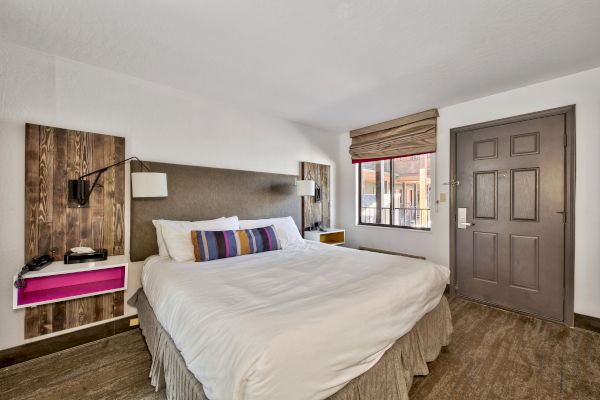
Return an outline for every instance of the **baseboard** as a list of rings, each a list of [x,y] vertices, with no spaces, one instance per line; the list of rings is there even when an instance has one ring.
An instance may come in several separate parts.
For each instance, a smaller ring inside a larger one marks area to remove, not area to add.
[[[138,317],[136,315],[122,318],[86,328],[36,341],[0,351],[0,368],[21,363],[30,360],[104,338],[133,329],[137,329],[137,325],[131,326],[130,320]]]
[[[394,255],[408,257],[412,258],[425,260],[426,258],[422,256],[414,255],[405,253],[395,252],[384,250],[367,247],[359,246],[358,249],[361,250],[380,253]]]
[[[595,332],[600,333],[600,318],[593,317],[579,314],[575,313],[574,316],[574,327]]]

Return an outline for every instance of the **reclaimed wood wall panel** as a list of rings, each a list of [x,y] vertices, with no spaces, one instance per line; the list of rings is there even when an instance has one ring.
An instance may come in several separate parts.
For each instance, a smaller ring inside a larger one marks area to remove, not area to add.
[[[87,246],[97,248],[107,248],[109,255],[124,255],[124,180],[125,169],[124,165],[107,170],[100,178],[97,186],[90,198],[90,208],[67,208],[68,180],[122,160],[125,156],[125,139],[120,137],[43,126],[31,124],[26,125],[26,136],[25,233],[25,261],[35,256],[48,253],[51,248],[56,248],[55,259],[61,259],[67,249],[77,246]]]
[[[314,197],[302,198],[303,223],[304,230],[312,225],[317,221],[321,221],[321,226],[330,227],[331,221],[330,186],[330,166],[321,164],[306,162],[301,162],[301,175],[303,180],[314,180],[321,189],[321,202],[316,202]]]
[[[65,301],[28,308],[25,317],[25,338],[28,339],[55,332],[117,317],[124,315],[124,291],[119,291],[100,295]]]
[[[110,169],[101,176],[90,198],[90,205],[86,208],[68,208],[68,180],[112,164],[125,158],[125,140],[121,137],[37,125],[26,124],[25,205],[25,239],[24,260],[55,250],[55,259],[60,260],[68,249],[77,246],[88,246],[94,248],[106,248],[109,255],[124,255],[124,217],[125,165]],[[123,315],[124,307],[123,292],[51,304],[25,309],[25,337],[29,338]]]

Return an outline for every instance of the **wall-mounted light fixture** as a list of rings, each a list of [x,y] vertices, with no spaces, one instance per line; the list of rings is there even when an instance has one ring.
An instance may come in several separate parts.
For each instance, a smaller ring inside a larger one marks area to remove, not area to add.
[[[315,185],[316,187],[315,181],[311,180],[297,180],[296,183],[297,196],[314,196],[315,194]]]
[[[321,201],[321,189],[317,183],[313,180],[296,180],[297,194],[299,196],[314,196],[315,203]]]
[[[101,175],[109,169],[120,165],[134,159],[140,162],[140,164],[147,172],[137,172],[131,173],[132,185],[132,197],[166,197],[168,193],[167,186],[167,179],[165,173],[151,172],[149,168],[137,157],[134,156],[113,164],[83,175],[76,179],[68,181],[68,206],[71,208],[78,208],[89,207],[89,199]],[[95,175],[96,176],[90,188],[90,182],[85,178]]]
[[[296,186],[297,196],[304,198],[305,197],[314,197],[315,203],[320,203],[321,199],[321,189],[317,183],[313,180],[296,180]],[[318,217],[320,221],[314,221],[308,228],[308,230],[312,230],[313,228],[318,229],[321,223],[320,218],[322,217]],[[320,215],[322,215],[322,204],[319,204],[320,208],[315,211],[320,211]]]

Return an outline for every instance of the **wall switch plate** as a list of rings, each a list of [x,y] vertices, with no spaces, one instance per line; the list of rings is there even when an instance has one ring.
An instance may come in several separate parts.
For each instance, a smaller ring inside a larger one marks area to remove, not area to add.
[[[130,327],[138,326],[139,324],[139,319],[137,318],[131,318],[129,322]]]
[[[445,192],[441,192],[439,195],[439,202],[446,202],[446,194]]]

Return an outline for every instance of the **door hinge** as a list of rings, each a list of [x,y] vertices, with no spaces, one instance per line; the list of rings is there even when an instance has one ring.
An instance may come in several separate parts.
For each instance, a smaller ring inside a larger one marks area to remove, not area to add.
[[[564,147],[566,148],[568,144],[568,138],[566,134],[564,136]]]

